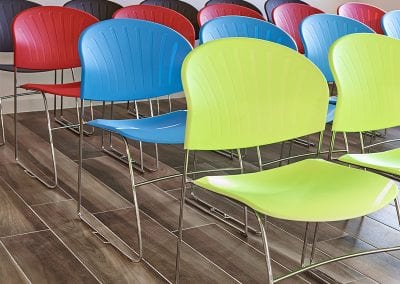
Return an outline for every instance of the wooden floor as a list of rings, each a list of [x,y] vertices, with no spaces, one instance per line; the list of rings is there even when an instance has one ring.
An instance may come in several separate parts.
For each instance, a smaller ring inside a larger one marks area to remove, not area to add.
[[[58,130],[54,136],[59,175],[59,188],[48,189],[27,174],[15,163],[13,141],[14,137],[12,116],[6,116],[7,145],[0,148],[0,283],[161,283],[174,281],[176,234],[179,209],[179,197],[180,178],[151,185],[140,187],[138,191],[144,242],[144,261],[136,264],[131,262],[111,246],[95,235],[89,227],[80,221],[76,214],[78,136],[67,130]],[[237,232],[193,207],[186,206],[184,227],[184,246],[182,258],[182,283],[265,283],[266,276],[260,236],[252,235],[247,239]],[[122,240],[136,248],[136,228],[129,186],[129,179],[127,167],[100,151],[100,131],[93,136],[85,138],[84,146],[83,207],[112,229]],[[400,233],[394,209],[391,205],[368,217],[346,221],[321,224],[318,242],[317,260],[325,258],[372,248],[400,245]],[[314,274],[307,273],[283,282],[290,283],[400,283],[400,252],[393,252],[353,259],[319,268]],[[305,223],[269,219],[268,230],[275,277],[299,266]],[[44,113],[25,113],[18,116],[21,159],[41,173],[50,175],[51,167]],[[157,173],[136,174],[136,180],[140,181],[182,170],[183,154],[181,146],[160,146],[161,168]],[[201,153],[198,157],[199,168],[215,168],[230,165],[234,162],[215,153]],[[222,208],[234,216],[242,217],[242,207],[197,189],[197,194]],[[263,148],[263,154],[266,159],[274,159],[279,155],[280,145]],[[249,150],[246,157],[246,167],[248,171],[256,169],[255,151]],[[152,166],[153,145],[146,145],[146,162]],[[128,117],[125,104],[116,107],[116,117]],[[304,147],[295,146],[294,152],[305,151]],[[394,136],[400,133],[396,128],[388,134]],[[256,226],[253,214],[250,219],[251,226]],[[176,107],[182,107],[182,102],[176,102]],[[352,147],[358,143],[352,139]],[[122,144],[116,139],[115,146]]]

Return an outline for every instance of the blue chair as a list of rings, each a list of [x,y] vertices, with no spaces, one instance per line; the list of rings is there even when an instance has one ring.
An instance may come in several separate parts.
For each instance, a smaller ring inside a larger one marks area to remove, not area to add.
[[[400,39],[400,10],[396,10],[386,13],[382,18],[382,22],[381,22],[384,33],[389,36],[398,39]]]
[[[115,19],[103,21],[90,27],[80,36],[79,50],[82,66],[82,76],[81,99],[82,105],[85,100],[94,101],[120,102],[144,100],[176,93],[182,91],[181,75],[181,68],[183,61],[192,48],[189,42],[175,31],[165,26],[147,21],[132,19]],[[133,173],[133,163],[127,139],[133,139],[137,141],[161,144],[183,144],[186,120],[186,111],[181,110],[161,115],[138,119],[111,120],[99,119],[89,121],[88,125],[120,135],[123,139],[127,155],[133,194],[133,202],[135,206],[139,249],[138,258],[132,261],[140,261],[142,257],[142,243],[139,210],[135,187],[152,182],[135,183]],[[78,213],[85,222],[81,215],[81,184],[83,132],[80,132],[79,148],[78,205]],[[83,125],[83,112],[81,112],[79,125]],[[168,178],[164,177],[154,181]]]
[[[224,16],[213,19],[202,26],[199,33],[200,43],[205,43],[213,40],[230,37],[244,37],[261,39],[271,41],[288,47],[297,50],[297,47],[293,39],[285,32],[273,24],[258,19],[240,16]]]
[[[372,29],[358,21],[348,18],[340,16],[328,14],[317,14],[308,17],[300,24],[300,36],[305,49],[305,56],[309,58],[313,63],[317,65],[324,75],[328,83],[333,83],[334,79],[328,61],[328,55],[331,45],[338,39],[346,35],[356,33],[375,33]],[[336,97],[330,97],[330,104],[326,122],[329,123],[333,121]]]

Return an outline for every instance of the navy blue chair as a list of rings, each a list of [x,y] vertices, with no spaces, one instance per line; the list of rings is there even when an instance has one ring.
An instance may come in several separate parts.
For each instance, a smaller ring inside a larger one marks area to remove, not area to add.
[[[400,10],[396,10],[387,13],[383,16],[382,21],[382,28],[385,34],[391,37],[398,39],[400,39]]]
[[[84,11],[94,16],[100,20],[100,21],[112,18],[113,14],[118,10],[122,8],[122,6],[118,4],[111,1],[103,0],[73,0],[64,4],[64,7],[74,8],[79,10]]]

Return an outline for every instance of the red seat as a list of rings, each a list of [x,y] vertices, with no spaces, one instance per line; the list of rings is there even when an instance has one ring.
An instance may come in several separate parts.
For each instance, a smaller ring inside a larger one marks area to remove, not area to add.
[[[192,46],[194,46],[195,40],[195,31],[193,26],[187,18],[181,14],[171,9],[160,6],[146,5],[136,5],[128,6],[124,8],[118,10],[114,13],[113,18],[129,18],[146,20],[164,25],[180,33],[183,37],[187,39]]]
[[[348,3],[341,5],[338,9],[338,15],[354,19],[363,23],[368,26],[376,32],[380,34],[384,34],[381,24],[381,18],[385,15],[385,11],[377,7],[368,4],[351,2],[352,3]]]
[[[303,20],[310,15],[324,13],[324,12],[314,7],[307,5],[296,3],[287,3],[279,6],[274,9],[272,15],[274,23],[279,27],[288,33],[295,41],[297,45],[299,53],[304,53],[304,48],[301,40],[300,33],[300,25]]]
[[[265,20],[263,16],[259,13],[249,8],[233,4],[215,4],[213,5],[207,6],[200,10],[198,14],[198,22],[200,26],[204,25],[207,22],[215,18],[223,16],[235,15],[240,16],[244,16],[258,19]]]
[[[71,97],[79,98],[80,96],[80,82],[73,82],[75,83],[59,84],[25,84],[21,86],[23,88],[29,90],[33,90],[56,95],[60,96]]]

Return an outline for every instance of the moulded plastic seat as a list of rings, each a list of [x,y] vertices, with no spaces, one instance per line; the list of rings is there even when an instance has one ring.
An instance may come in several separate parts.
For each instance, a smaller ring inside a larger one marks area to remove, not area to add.
[[[267,16],[267,18],[269,22],[273,22],[273,16],[272,18],[273,11],[275,8],[283,4],[290,3],[296,3],[300,4],[309,5],[309,4],[303,1],[297,0],[267,0],[264,5],[264,9]]]
[[[391,37],[398,39],[400,39],[400,10],[397,10],[386,13],[382,18],[382,27],[385,34]]]
[[[378,175],[317,159],[309,159],[282,167],[250,174],[223,176],[210,176],[199,179],[193,182],[199,186],[234,199],[243,203],[259,212],[272,217],[295,221],[322,222],[351,219],[369,214],[383,208],[397,196],[398,192],[395,182]]]
[[[21,86],[22,88],[30,90],[34,90],[61,96],[70,97],[74,97],[79,98],[80,96],[80,82],[72,82],[74,83],[56,84],[25,84]]]
[[[123,7],[115,2],[104,0],[73,0],[64,4],[64,7],[74,8],[79,10],[84,11],[94,16],[98,19],[102,21],[102,20],[111,19],[114,12]]]
[[[169,113],[160,115],[153,117],[138,119],[116,120],[110,120],[98,119],[87,123],[92,126],[114,132],[119,134],[126,138],[138,141],[161,144],[183,144],[184,140],[186,120],[186,111],[176,111]]]
[[[331,123],[333,121],[334,117],[335,108],[336,108],[335,104],[330,102],[329,100],[327,115],[326,119],[326,123]]]
[[[249,2],[242,0],[210,0],[205,3],[205,6],[213,5],[218,4],[233,4],[245,7],[253,10],[261,14],[263,13],[256,7],[256,6]]]

